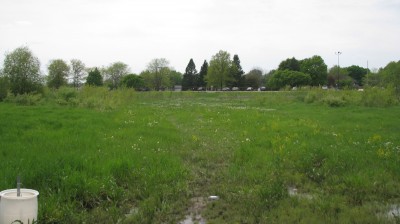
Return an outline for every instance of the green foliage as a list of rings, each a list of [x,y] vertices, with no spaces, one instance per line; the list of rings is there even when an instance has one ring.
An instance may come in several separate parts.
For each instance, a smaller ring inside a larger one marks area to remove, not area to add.
[[[373,107],[385,107],[392,106],[398,104],[398,100],[396,96],[396,92],[395,92],[394,88],[384,88],[372,87],[374,88],[369,88],[365,89],[362,95],[362,103],[364,106]]]
[[[227,85],[227,83],[233,80],[233,78],[231,75],[231,70],[232,62],[230,58],[230,54],[228,52],[220,50],[217,54],[213,56],[210,62],[210,64],[208,68],[206,79],[207,85],[209,87],[213,86],[214,88],[221,89]]]
[[[367,74],[368,73],[368,69],[359,66],[353,65],[346,68],[347,72],[348,70],[348,75],[354,80],[356,84],[361,86],[362,85],[362,81]]]
[[[22,175],[24,187],[36,189],[40,192],[39,223],[179,223],[195,205],[207,223],[387,223],[394,221],[378,215],[387,213],[385,204],[397,201],[400,184],[399,151],[400,142],[398,134],[400,108],[396,105],[384,108],[364,107],[361,100],[368,89],[363,92],[346,90],[332,91],[317,89],[282,92],[226,92],[222,93],[166,92],[138,92],[125,88],[111,91],[104,87],[85,86],[79,90],[64,87],[46,93],[45,102],[29,107],[6,103],[0,103],[0,150],[2,177],[0,181],[0,188],[6,189],[14,185],[16,175]],[[345,101],[345,106],[334,108],[325,105],[323,100],[330,97]],[[53,104],[55,98],[78,104]],[[217,195],[221,199],[214,201],[206,200],[209,195]],[[191,205],[197,201],[204,201],[204,204]],[[310,98],[310,105],[301,101]]]
[[[171,70],[168,75],[169,79],[170,86],[169,84],[169,86],[172,90],[174,87],[174,86],[178,85],[182,85],[182,75],[183,77],[182,73],[178,72],[174,70]],[[197,79],[197,76],[196,77]]]
[[[244,74],[244,72],[241,66],[239,57],[236,53],[233,58],[232,65],[232,74],[233,80],[231,86],[233,87],[237,87],[241,88],[245,87],[245,81],[243,76]],[[252,86],[251,84],[250,86]]]
[[[262,86],[262,77],[263,79],[262,71],[259,69],[253,69],[243,77],[245,77],[245,82],[247,87],[252,87],[255,89],[260,88],[258,87]]]
[[[106,81],[109,81],[109,85],[110,89],[117,89],[120,85],[120,83],[123,77],[129,73],[129,70],[128,65],[122,62],[114,62],[116,63],[112,63],[107,69],[106,67],[105,73]]]
[[[268,80],[268,87],[274,90],[278,90],[286,86],[294,87],[297,86],[303,86],[308,85],[311,83],[311,79],[310,75],[295,71],[287,70],[277,70]]]
[[[7,102],[16,103],[14,104],[26,106],[38,105],[42,103],[43,103],[43,95],[41,94],[37,94],[29,93],[31,94],[27,94],[9,95],[7,97],[4,101]]]
[[[7,77],[1,77],[0,75],[0,102],[4,100],[7,96],[9,89],[9,85],[10,85]]]
[[[296,71],[300,71],[300,63],[296,58],[292,57],[293,58],[289,58],[283,61],[279,64],[278,70],[284,71],[285,70]]]
[[[70,69],[66,62],[60,59],[55,59],[57,60],[52,60],[49,65],[48,68],[49,73],[47,77],[47,83],[48,87],[57,89],[61,87],[62,86],[67,84],[67,78],[69,74]]]
[[[182,90],[192,90],[197,88],[197,85],[196,80],[198,79],[197,76],[198,76],[195,64],[192,59],[191,58],[185,70],[185,73],[183,74],[182,85]]]
[[[327,82],[327,70],[328,72],[327,66],[322,58],[322,57],[316,55],[312,57],[304,59],[300,61],[300,71],[311,76],[311,81],[310,85],[315,86],[321,86],[326,84]]]
[[[156,91],[163,90],[171,85],[171,81],[169,75],[171,71],[171,69],[167,66],[169,66],[169,62],[164,58],[156,58],[151,61],[148,65],[146,71],[144,71],[139,75],[143,77],[145,84],[145,86]]]
[[[103,78],[100,73],[100,72],[96,67],[94,70],[90,71],[86,80],[86,84],[90,86],[102,86],[103,84]]]
[[[70,61],[71,65],[71,69],[72,83],[75,88],[77,88],[81,86],[87,74],[85,71],[85,64],[81,61],[77,59],[73,59]]]
[[[328,74],[328,85],[332,87],[336,87],[343,88],[343,87],[352,88],[353,86],[354,80],[347,74],[349,74],[346,68],[341,68],[336,65],[329,69]]]
[[[3,68],[3,75],[9,79],[11,92],[15,95],[19,94],[34,93],[34,92],[38,93],[42,92],[43,88],[42,83],[42,78],[40,75],[40,63],[37,57],[35,57],[28,47],[19,47],[10,53],[6,54],[4,61]]]
[[[130,74],[125,76],[124,76],[122,80],[122,85],[128,88],[132,88],[136,90],[140,90],[139,89],[144,87],[144,81],[142,77],[135,74]]]
[[[378,73],[382,78],[384,83],[382,83],[382,86],[395,88],[394,89],[396,93],[399,100],[400,98],[400,61],[396,62],[391,62],[378,72]]]
[[[207,63],[206,59],[201,67],[198,77],[197,84],[197,86],[201,87],[205,87],[206,85],[205,78],[208,72],[208,61]]]

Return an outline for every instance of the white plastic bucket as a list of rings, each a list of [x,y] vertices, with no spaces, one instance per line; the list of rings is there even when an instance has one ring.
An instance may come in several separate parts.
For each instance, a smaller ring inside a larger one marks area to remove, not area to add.
[[[38,191],[29,189],[20,189],[21,195],[19,198],[17,195],[17,189],[9,189],[0,192],[0,224],[10,224],[14,222],[17,223],[31,224],[37,221],[38,207],[38,202],[37,197],[40,193]]]

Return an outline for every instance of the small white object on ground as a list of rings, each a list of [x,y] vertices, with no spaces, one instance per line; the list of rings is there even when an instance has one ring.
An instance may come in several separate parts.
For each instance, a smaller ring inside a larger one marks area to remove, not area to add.
[[[219,198],[219,196],[211,195],[213,196],[209,196],[209,199],[212,200],[218,200]]]

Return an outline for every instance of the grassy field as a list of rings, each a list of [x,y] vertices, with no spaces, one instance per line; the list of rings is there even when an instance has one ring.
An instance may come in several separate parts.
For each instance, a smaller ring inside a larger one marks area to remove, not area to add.
[[[376,99],[377,92],[322,92],[318,91],[226,93],[164,92],[152,92],[140,93],[127,90],[110,92],[104,89],[87,88],[78,92],[67,89],[47,93],[43,96],[24,96],[0,103],[0,144],[1,168],[0,189],[15,188],[16,175],[22,176],[23,187],[39,190],[39,223],[180,223],[186,215],[198,213],[209,223],[400,223],[399,213],[389,211],[400,204],[400,106],[392,106],[386,97]],[[219,200],[208,200],[211,195],[219,196]]]

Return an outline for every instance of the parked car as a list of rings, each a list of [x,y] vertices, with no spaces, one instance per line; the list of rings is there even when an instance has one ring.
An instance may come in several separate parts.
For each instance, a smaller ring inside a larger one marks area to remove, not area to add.
[[[251,87],[249,87],[245,90],[248,91],[253,91],[253,88]]]
[[[258,91],[266,91],[266,87],[263,86],[259,88]]]
[[[198,87],[197,91],[205,91],[206,90],[205,87]]]
[[[239,91],[239,87],[234,87],[233,86],[232,91]]]
[[[225,87],[221,90],[224,91],[229,91],[232,90],[228,87]]]

